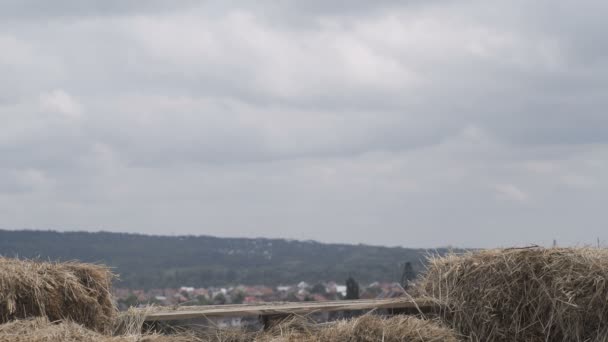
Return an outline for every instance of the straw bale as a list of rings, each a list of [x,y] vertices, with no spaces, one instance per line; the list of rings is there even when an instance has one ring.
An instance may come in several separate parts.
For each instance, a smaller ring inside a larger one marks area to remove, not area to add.
[[[413,317],[401,316],[386,318],[371,315],[367,315],[354,319],[341,321],[321,326],[312,324],[301,318],[293,319],[281,323],[268,331],[225,330],[221,329],[195,333],[182,332],[177,334],[167,335],[136,333],[127,335],[109,336],[90,330],[78,324],[68,321],[51,323],[44,317],[14,321],[0,325],[0,340],[7,342],[49,342],[54,341],[77,342],[238,342],[368,342],[376,341],[393,342],[456,342],[460,340],[453,331],[432,320],[424,320]]]
[[[339,321],[322,327],[304,324],[301,320],[297,320],[280,324],[270,331],[258,337],[255,341],[266,342],[289,342],[293,341],[314,342],[372,342],[376,341],[393,342],[429,342],[433,341],[456,342],[461,339],[450,329],[433,320],[425,320],[411,316],[396,316],[389,318],[385,318],[375,315],[368,314],[355,319]]]
[[[18,320],[0,325],[0,340],[4,342],[55,342],[59,341],[66,342],[192,342],[199,340],[189,336],[176,336],[144,335],[140,334],[120,336],[107,336],[88,329],[78,324],[69,321],[52,323],[45,317],[31,318],[33,319]]]
[[[608,341],[608,251],[603,249],[581,248],[557,248],[547,249],[535,247],[531,248],[489,250],[461,255],[450,255],[430,258],[426,274],[422,280],[422,286],[427,294],[439,304],[440,314],[444,321],[461,333],[468,336],[471,341],[586,341]]]
[[[109,332],[117,311],[111,297],[110,290],[113,275],[107,267],[96,265],[73,262],[59,263],[13,259],[0,257],[0,323],[22,318],[43,316],[52,321],[68,319],[81,324],[88,328],[101,332]]]

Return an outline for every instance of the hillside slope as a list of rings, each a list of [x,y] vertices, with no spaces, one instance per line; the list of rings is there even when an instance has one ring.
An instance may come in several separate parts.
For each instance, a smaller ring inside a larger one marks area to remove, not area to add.
[[[206,236],[150,236],[146,235],[102,232],[92,233],[82,232],[26,231],[0,230],[0,255],[11,257],[37,258],[56,260],[74,260],[104,263],[114,268],[121,278],[116,285],[121,287],[144,288],[190,286],[208,286],[234,284],[259,284],[274,285],[284,283],[296,283],[303,280],[311,283],[327,280],[342,281],[351,275],[361,282],[382,281],[399,281],[402,263],[411,261],[417,271],[421,268],[421,261],[427,251],[422,249],[393,248],[361,245],[327,244],[310,241],[299,241],[276,239],[221,238]]]

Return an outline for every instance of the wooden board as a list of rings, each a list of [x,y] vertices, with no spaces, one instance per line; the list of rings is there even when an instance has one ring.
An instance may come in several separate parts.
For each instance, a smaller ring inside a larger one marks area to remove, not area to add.
[[[364,310],[383,309],[411,309],[425,311],[430,310],[433,306],[432,302],[425,300],[418,300],[400,299],[370,300],[349,300],[320,302],[270,303],[246,305],[223,305],[182,307],[176,310],[169,309],[146,314],[146,321],[158,321],[181,320],[197,318],[235,316],[256,316],[287,315],[291,314],[304,315],[319,312]]]

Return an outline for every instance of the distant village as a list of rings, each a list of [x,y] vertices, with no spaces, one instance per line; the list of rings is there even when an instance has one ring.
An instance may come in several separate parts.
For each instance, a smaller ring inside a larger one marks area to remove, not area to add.
[[[118,300],[118,305],[121,311],[133,306],[156,305],[165,306],[188,305],[250,304],[281,301],[295,302],[306,301],[325,301],[347,299],[347,285],[339,284],[332,281],[325,283],[309,284],[303,281],[294,285],[282,285],[274,287],[241,285],[228,287],[197,288],[185,286],[177,288],[151,289],[147,290],[137,289],[115,288],[113,294]],[[375,282],[361,287],[356,283],[356,296],[360,299],[372,299],[393,298],[403,296],[405,292],[402,286],[398,283],[386,283]]]

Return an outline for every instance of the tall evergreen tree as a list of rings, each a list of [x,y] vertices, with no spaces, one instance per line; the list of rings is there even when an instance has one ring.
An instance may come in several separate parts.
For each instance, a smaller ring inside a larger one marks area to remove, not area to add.
[[[347,291],[346,295],[346,299],[349,300],[359,299],[359,284],[351,277],[349,277],[346,282]]]
[[[416,276],[416,274],[413,269],[411,262],[406,262],[404,265],[402,274],[401,279],[401,285],[404,289],[408,289],[410,285],[411,281],[415,280]]]

